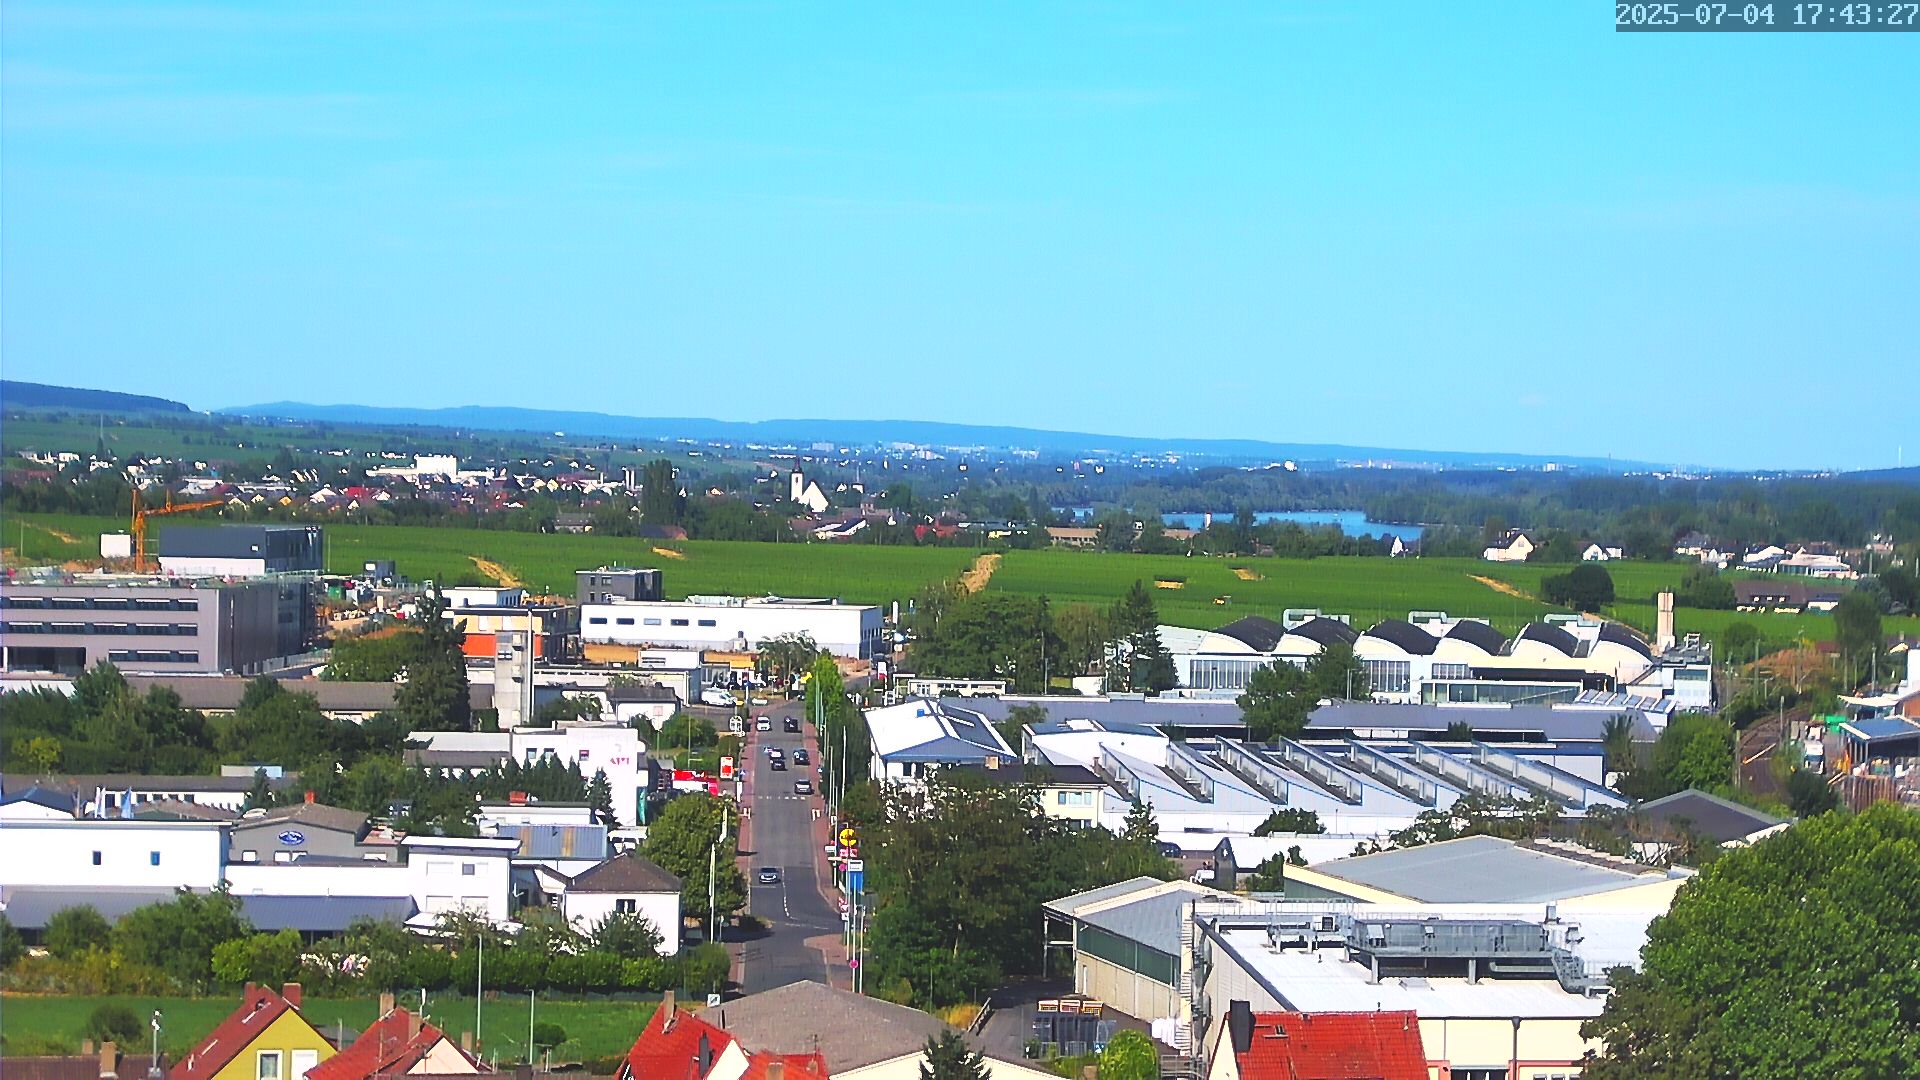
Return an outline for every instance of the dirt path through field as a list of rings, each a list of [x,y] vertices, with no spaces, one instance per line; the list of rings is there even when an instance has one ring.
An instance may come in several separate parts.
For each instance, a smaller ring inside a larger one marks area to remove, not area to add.
[[[498,585],[508,588],[522,587],[523,583],[501,565],[477,555],[470,555],[470,559],[478,570],[484,575],[494,580]]]
[[[969,594],[977,592],[986,587],[1003,557],[998,553],[989,553],[978,556],[969,569],[960,578],[962,588]]]
[[[73,544],[83,543],[80,538],[65,532],[42,524],[29,522],[29,527],[47,534],[64,543]]]
[[[685,553],[673,549],[656,546],[651,547],[652,553],[660,557],[677,560],[686,558]]]
[[[1509,583],[1479,575],[1468,575],[1471,579],[1499,593],[1518,599],[1534,602],[1538,602],[1536,598],[1522,591]]]

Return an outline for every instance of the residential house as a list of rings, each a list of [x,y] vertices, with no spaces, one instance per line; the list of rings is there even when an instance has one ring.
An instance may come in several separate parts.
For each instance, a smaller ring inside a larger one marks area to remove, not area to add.
[[[1230,1001],[1225,1025],[1219,1025],[1217,1038],[1227,1045],[1217,1045],[1208,1056],[1212,1063],[1207,1080],[1429,1080],[1428,1057],[1421,1039],[1418,1016],[1413,1010],[1303,1013],[1297,1012],[1253,1012],[1246,1000]]]
[[[1521,530],[1510,530],[1483,549],[1483,560],[1493,562],[1526,562],[1536,547],[1535,543]]]
[[[634,914],[647,919],[662,935],[661,953],[668,956],[679,952],[682,921],[682,880],[649,860],[631,853],[613,857],[571,878],[566,884],[561,904],[565,918],[587,929],[614,913]]]
[[[1859,575],[1844,559],[1834,554],[1820,553],[1803,548],[1776,562],[1774,568],[1778,573],[1825,579],[1856,579]]]
[[[1050,527],[1045,529],[1050,545],[1089,550],[1098,546],[1099,530],[1094,528],[1078,527]]]
[[[335,1048],[301,1012],[301,986],[289,982],[279,992],[249,983],[244,989],[240,1006],[172,1066],[168,1073],[169,1080],[309,1080],[316,1068],[336,1055]]]
[[[742,1062],[772,1054],[789,1061],[816,1054],[833,1080],[918,1080],[928,1040],[953,1031],[981,1053],[988,1080],[1057,1080],[1053,1073],[995,1054],[994,1049],[917,1009],[805,980],[700,1009],[695,1019],[722,1030],[737,1047],[732,1053]],[[736,1080],[727,1074],[718,1074],[711,1080]],[[645,1080],[657,1074],[639,1074],[631,1080]]]
[[[1032,788],[1042,815],[1064,821],[1076,828],[1098,826],[1102,793],[1107,790],[1107,783],[1091,770],[1082,766],[995,761],[990,763],[950,765],[943,769],[943,775],[964,777],[977,782],[1007,786],[1022,785]]]
[[[1601,562],[1618,560],[1625,558],[1623,549],[1618,546],[1604,545],[1598,542],[1588,541],[1580,547],[1580,557],[1583,562]]]
[[[475,1056],[469,1044],[457,1044],[440,1029],[413,1011],[395,1007],[392,994],[381,995],[382,1014],[354,1042],[306,1073],[306,1080],[385,1080],[392,1077],[475,1076],[496,1072]]]
[[[1843,586],[1818,584],[1812,581],[1790,580],[1766,577],[1740,577],[1733,582],[1736,608],[1741,611],[1797,613],[1804,611],[1833,612],[1846,590]]]
[[[669,991],[615,1071],[614,1080],[828,1080],[830,1073],[818,1046],[796,1052],[750,1051],[724,1027],[676,1005],[673,993]]]

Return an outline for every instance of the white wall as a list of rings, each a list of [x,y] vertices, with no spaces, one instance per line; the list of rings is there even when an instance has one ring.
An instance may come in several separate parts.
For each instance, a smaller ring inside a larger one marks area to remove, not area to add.
[[[548,729],[515,729],[512,733],[512,755],[525,766],[552,752],[563,763],[576,763],[589,782],[597,771],[606,771],[616,815],[624,825],[638,821],[640,801],[648,785],[647,758],[638,731],[626,726],[580,724]]]
[[[742,639],[750,649],[781,634],[806,633],[821,647],[838,656],[871,657],[881,645],[883,622],[881,609],[875,606],[839,604],[775,604],[749,603],[740,605],[639,601],[581,605],[581,635],[585,642],[659,646],[689,649],[729,649]],[[687,625],[672,625],[679,619]]]
[[[617,900],[635,901],[636,913],[648,920],[662,936],[661,952],[667,956],[679,952],[682,913],[680,893],[641,893],[625,894],[594,892],[569,892],[562,896],[562,911],[582,931],[588,930],[616,909]]]
[[[90,887],[185,887],[208,891],[220,884],[227,840],[223,823],[68,819],[48,821],[10,821],[0,832],[0,884],[71,887],[81,892]]]

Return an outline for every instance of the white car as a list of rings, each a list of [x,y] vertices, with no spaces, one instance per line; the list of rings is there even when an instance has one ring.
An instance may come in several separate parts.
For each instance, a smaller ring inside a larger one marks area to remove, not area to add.
[[[702,690],[700,697],[702,705],[730,708],[736,706],[737,702],[732,693],[724,688],[718,687],[709,687]]]
[[[765,717],[762,717],[757,720],[755,727],[756,731],[763,732],[770,732],[772,727],[771,721]]]

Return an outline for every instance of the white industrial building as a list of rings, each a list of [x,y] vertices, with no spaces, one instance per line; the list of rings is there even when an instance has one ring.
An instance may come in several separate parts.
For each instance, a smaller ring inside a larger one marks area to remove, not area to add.
[[[894,705],[864,711],[872,752],[868,775],[882,782],[919,782],[944,767],[975,766],[996,768],[1015,765],[1020,758],[982,712],[954,702],[929,699],[913,699]]]
[[[887,654],[882,608],[871,605],[844,604],[836,599],[810,599],[777,597],[691,596],[683,601],[621,601],[583,604],[581,610],[581,635],[583,642],[683,649],[705,649],[746,652],[775,637],[805,633],[820,647],[837,656],[870,659]]]
[[[552,727],[517,727],[502,732],[417,732],[410,738],[413,744],[406,752],[407,763],[418,767],[443,769],[462,774],[490,770],[511,759],[526,767],[554,757],[563,765],[574,764],[589,781],[597,773],[605,773],[619,821],[630,824],[643,818],[643,803],[650,784],[650,761],[638,730],[619,722],[563,722]]]

